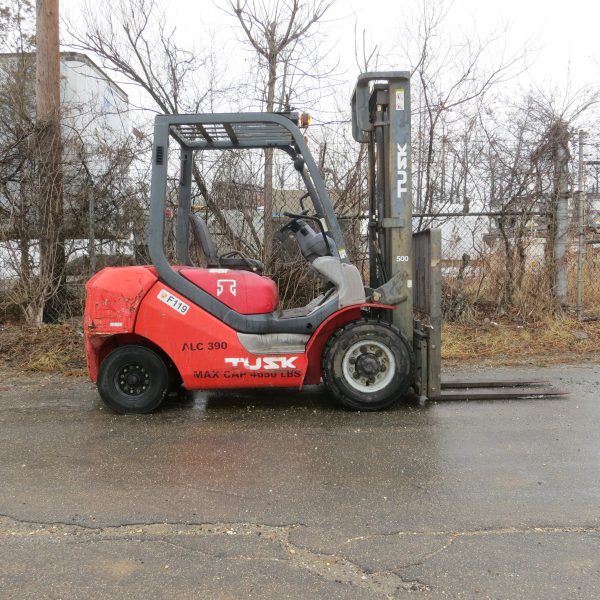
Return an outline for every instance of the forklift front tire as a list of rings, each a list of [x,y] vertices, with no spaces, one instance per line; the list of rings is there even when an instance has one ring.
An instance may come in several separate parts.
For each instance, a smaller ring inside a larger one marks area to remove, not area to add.
[[[411,349],[407,341],[396,328],[385,322],[367,320],[352,323],[344,327],[331,338],[324,351],[322,367],[323,379],[329,390],[341,404],[350,409],[365,411],[372,411],[382,409],[394,403],[407,392],[412,381],[413,365],[414,361]]]
[[[99,393],[103,401],[115,412],[123,414],[141,414],[150,412],[158,407],[162,402],[167,392],[169,385],[169,374],[167,366],[161,357],[151,349],[138,345],[125,345],[117,348],[110,353],[101,364],[99,371],[97,384]]]

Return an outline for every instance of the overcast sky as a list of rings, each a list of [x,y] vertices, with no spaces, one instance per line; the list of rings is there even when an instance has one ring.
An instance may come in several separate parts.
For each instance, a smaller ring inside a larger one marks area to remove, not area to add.
[[[600,3],[589,0],[570,0],[566,2],[551,0],[456,0],[444,4],[449,5],[446,26],[451,35],[476,35],[485,41],[491,33],[507,28],[503,40],[506,56],[518,54],[525,47],[529,48],[527,72],[505,84],[502,91],[506,97],[519,87],[526,89],[537,87],[544,91],[554,88],[564,88],[568,78],[572,91],[600,81],[600,46],[597,41],[600,25]],[[379,69],[405,70],[410,66],[398,50],[406,26],[412,30],[421,4],[420,0],[338,0],[328,14],[323,30],[326,36],[324,42],[331,51],[329,59],[339,61],[337,88],[340,103],[345,104],[359,72],[355,58],[355,30],[361,35],[364,29],[369,48],[377,44],[380,50]],[[243,69],[244,56],[235,40],[240,34],[234,19],[223,12],[224,0],[168,0],[164,2],[182,44],[201,44],[207,28],[214,32],[218,39],[217,47],[228,57],[227,75],[231,78],[237,69]],[[76,15],[84,0],[61,0],[62,15],[76,22]],[[317,113],[317,107],[301,107]],[[135,92],[128,90],[133,101]],[[324,108],[325,102],[320,102],[320,109]]]
[[[483,35],[507,25],[508,29],[506,38],[509,52],[515,52],[527,45],[536,49],[530,56],[532,78],[540,84],[561,81],[566,75],[570,66],[574,77],[580,86],[591,78],[596,79],[599,73],[600,51],[598,41],[600,30],[600,3],[593,0],[572,0],[560,2],[553,0],[456,0],[450,4],[448,19],[452,26],[467,32],[477,30]],[[373,40],[392,41],[398,34],[398,25],[410,9],[419,3],[412,0],[399,1],[395,0],[349,0],[337,3],[336,12],[341,15],[352,6],[357,22],[368,30]],[[348,23],[345,28],[347,36],[352,33]]]
[[[477,31],[483,35],[508,24],[507,43],[509,52],[516,52],[525,45],[532,47],[530,77],[539,85],[562,81],[569,71],[577,86],[596,79],[600,74],[600,48],[597,40],[600,29],[600,3],[593,0],[572,0],[560,2],[552,0],[456,0],[450,4],[448,23],[458,31]],[[415,7],[419,5],[419,0],[338,0],[328,16],[327,35],[340,56],[340,63],[349,78],[353,80],[357,73],[354,57],[354,34],[356,26],[359,32],[364,29],[371,44],[377,43],[382,51],[380,59],[383,67],[402,69],[407,66],[394,63],[393,47],[397,45],[403,22],[410,21]],[[228,26],[232,23],[218,7],[225,5],[225,0],[169,0],[166,4],[173,21],[180,31],[182,40],[193,40],[201,36],[206,25],[218,31],[225,47],[233,32]],[[61,0],[61,12],[71,14],[82,4],[82,0]]]
[[[593,0],[572,0],[560,2],[552,0],[456,0],[449,3],[448,24],[460,31],[470,32],[476,30],[483,36],[506,25],[508,30],[506,39],[509,53],[516,52],[525,46],[532,47],[530,76],[539,85],[563,81],[570,69],[574,82],[580,86],[600,76],[600,48],[598,42],[600,31],[600,3]],[[330,13],[326,31],[340,55],[340,62],[353,80],[357,72],[354,56],[354,31],[365,29],[371,44],[377,43],[382,50],[381,61],[393,60],[393,47],[397,45],[403,22],[410,21],[415,8],[421,3],[417,0],[338,0]],[[193,36],[202,20],[215,27],[230,22],[217,7],[224,4],[223,0],[170,0],[171,13],[185,34]],[[394,68],[402,69],[407,66],[393,63]],[[223,28],[222,35],[228,36],[227,28]]]

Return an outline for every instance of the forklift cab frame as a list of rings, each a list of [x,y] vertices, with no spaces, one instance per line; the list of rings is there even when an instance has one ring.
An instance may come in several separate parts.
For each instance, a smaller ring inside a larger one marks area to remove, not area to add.
[[[365,301],[365,289],[360,274],[348,257],[343,236],[322,178],[298,126],[299,113],[217,113],[189,115],[162,115],[155,118],[152,170],[149,249],[151,259],[161,279],[176,291],[197,304],[239,332],[256,334],[267,333],[309,333],[338,309]],[[315,210],[315,216],[286,214],[291,218],[290,225],[309,219],[318,224],[319,234],[309,228],[304,230],[305,236],[295,232],[303,253],[317,272],[334,285],[337,291],[305,314],[290,316],[284,314],[240,314],[188,280],[168,262],[164,247],[165,212],[169,144],[173,139],[180,147],[179,203],[176,227],[176,252],[179,265],[191,265],[189,250],[190,234],[191,188],[193,169],[193,151],[276,148],[287,152],[303,179]],[[326,248],[321,254],[307,257],[309,245],[314,246],[321,234]],[[312,245],[307,242],[307,235],[311,237]]]

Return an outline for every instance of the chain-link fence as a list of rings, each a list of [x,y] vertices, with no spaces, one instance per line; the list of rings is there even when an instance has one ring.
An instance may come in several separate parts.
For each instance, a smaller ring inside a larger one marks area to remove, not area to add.
[[[505,317],[522,322],[537,320],[554,313],[557,307],[555,284],[556,263],[550,215],[542,212],[479,212],[467,214],[416,215],[413,219],[413,231],[439,227],[442,233],[443,317],[450,321]],[[288,220],[284,213],[300,213],[303,209],[302,190],[275,190],[273,194],[273,227],[275,239],[266,272],[278,281],[283,306],[298,306],[306,303],[317,294],[321,283],[302,258],[295,240],[279,230]],[[206,206],[200,207],[199,212],[208,223],[220,253],[235,250],[261,257],[264,226],[263,189],[229,185],[219,200],[219,206],[223,206],[218,217]],[[583,290],[582,317],[600,315],[600,236],[588,217],[586,222],[584,243],[578,244],[577,225],[574,221],[570,228],[564,265],[567,275],[567,308],[576,312],[578,306],[577,285]],[[369,277],[367,218],[364,214],[342,215],[340,219],[351,257],[367,282]],[[584,261],[578,261],[580,245],[585,249]]]
[[[481,212],[463,215],[423,215],[415,217],[413,225],[416,230],[431,227],[441,228],[442,234],[443,315],[445,320],[455,321],[506,316],[525,322],[549,316],[557,307],[554,285],[557,265],[553,250],[554,245],[549,233],[551,229],[551,215],[540,213],[519,214],[513,213]],[[581,243],[578,238],[578,226],[574,222],[569,230],[564,266],[567,274],[567,304],[564,308],[585,318],[594,318],[600,314],[600,236],[587,218]],[[579,260],[580,247],[584,252],[583,260]],[[577,291],[579,281],[580,297]]]
[[[443,213],[414,215],[413,231],[439,227],[442,232],[443,315],[446,320],[492,319],[503,316],[526,323],[554,313],[557,307],[554,283],[556,268],[552,229],[553,215],[542,212],[488,212],[462,214]],[[318,294],[322,283],[301,256],[297,243],[286,231],[279,231],[289,220],[285,213],[297,214],[312,208],[297,172],[289,167],[276,167],[272,195],[272,215],[270,226],[274,239],[269,256],[265,254],[265,189],[253,182],[259,181],[264,164],[259,156],[247,154],[245,162],[233,162],[229,155],[201,166],[211,175],[205,181],[208,194],[194,193],[192,210],[207,222],[219,254],[234,251],[265,261],[265,272],[278,282],[282,308],[303,306]],[[587,196],[582,225],[577,220],[577,194],[570,204],[570,225],[564,264],[567,282],[566,305],[584,317],[600,316],[600,195],[590,189]],[[330,195],[343,230],[350,257],[360,270],[365,281],[369,281],[367,217],[362,207],[366,205],[363,175],[354,177],[358,184],[327,180]],[[145,229],[144,218],[133,222],[134,235],[116,249],[96,240],[96,270],[106,265],[148,262],[144,252],[145,236],[134,234]],[[74,311],[81,308],[83,283],[90,269],[85,263],[88,240],[72,240],[79,244],[67,266],[67,281],[74,290]],[[9,301],[18,277],[4,263],[19,264],[18,252],[9,252],[18,241],[10,240],[0,250],[2,297]],[[171,259],[175,262],[174,238],[178,201],[177,190],[178,178],[173,176],[168,197],[166,242]],[[192,242],[190,251],[196,265],[203,265],[204,258]]]
[[[522,322],[540,319],[555,312],[554,278],[555,266],[551,241],[548,236],[548,216],[543,214],[529,215],[490,213],[460,215],[440,214],[434,216],[424,215],[413,217],[413,230],[418,231],[429,227],[442,229],[443,316],[446,321],[492,320],[504,316]],[[266,266],[266,273],[276,280],[280,289],[281,306],[286,308],[305,305],[318,294],[322,283],[301,256],[297,243],[288,233],[278,231],[289,220],[283,212],[297,213],[303,210],[299,200],[303,192],[275,190],[273,217],[274,242],[271,256]],[[207,205],[197,205],[195,210],[208,224],[220,255],[235,249],[250,257],[263,258],[264,213],[261,189],[229,188],[226,193],[229,203],[219,204],[218,216]],[[570,229],[565,260],[567,273],[567,306],[575,312],[581,299],[581,317],[600,317],[600,230],[588,218],[583,239],[580,244],[576,223]],[[367,221],[365,215],[347,215],[340,220],[353,262],[359,267],[365,281],[369,280]],[[84,277],[69,271],[67,280],[77,293],[77,306],[81,306]],[[192,242],[192,256],[195,264],[202,265],[205,259]],[[173,235],[177,211],[171,211],[168,235]],[[105,261],[102,250],[98,257],[98,268],[114,263]],[[4,288],[16,279],[7,276],[2,278]],[[107,248],[107,259],[121,253]],[[248,195],[254,196],[255,201],[248,201]],[[580,247],[584,254],[579,260]],[[136,262],[145,262],[143,257]]]

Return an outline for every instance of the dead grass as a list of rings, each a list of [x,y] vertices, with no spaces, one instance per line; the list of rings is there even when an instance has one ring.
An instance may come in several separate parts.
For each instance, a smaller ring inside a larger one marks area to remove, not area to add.
[[[446,323],[443,328],[442,356],[446,366],[470,364],[495,365],[542,365],[600,360],[600,321],[579,322],[571,317],[547,319],[524,328],[508,322],[490,323]],[[86,374],[84,343],[80,323],[57,325],[44,325],[38,328],[24,325],[0,325],[0,365],[19,370],[39,372],[57,372],[68,375],[78,376]]]
[[[442,332],[442,356],[446,364],[470,363],[483,362],[502,365],[532,364],[555,364],[563,362],[575,362],[583,359],[596,360],[600,354],[600,321],[581,322],[569,317],[547,319],[528,326],[520,326],[509,323],[482,323],[478,324],[448,323],[444,324]]]
[[[61,325],[44,325],[37,327],[22,325],[0,325],[0,364],[17,369],[41,372],[58,372],[68,375],[84,375],[86,366],[85,359],[84,342],[80,324],[63,324]]]

